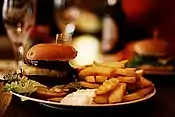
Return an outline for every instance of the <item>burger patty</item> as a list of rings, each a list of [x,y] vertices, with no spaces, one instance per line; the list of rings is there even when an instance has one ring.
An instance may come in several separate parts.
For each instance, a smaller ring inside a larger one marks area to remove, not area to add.
[[[56,70],[63,71],[67,70],[71,70],[72,68],[69,63],[68,61],[62,61],[54,60],[56,61],[44,60],[31,60],[27,58],[24,58],[24,63],[30,66],[32,66],[42,68]]]
[[[49,87],[52,87],[56,85],[66,84],[72,82],[74,82],[76,79],[76,71],[72,69],[71,71],[66,71],[68,70],[63,71],[53,70],[43,68],[35,67],[24,64],[23,68],[22,69],[22,74],[26,76],[30,79],[34,80],[41,83],[41,84],[45,85]]]

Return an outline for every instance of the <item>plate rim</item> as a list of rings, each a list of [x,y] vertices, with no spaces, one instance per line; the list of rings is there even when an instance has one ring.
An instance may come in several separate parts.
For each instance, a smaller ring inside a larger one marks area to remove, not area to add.
[[[40,99],[38,99],[26,96],[16,93],[12,91],[9,92],[16,96],[20,98],[24,98],[24,99],[36,102],[41,103],[52,105],[59,106],[66,106],[71,107],[69,106],[74,107],[104,107],[117,106],[131,104],[139,102],[141,102],[148,99],[152,97],[156,94],[156,90],[154,86],[154,90],[150,93],[144,97],[136,100],[125,102],[118,103],[112,104],[93,104],[79,105],[75,105],[65,104],[57,102],[48,101]]]

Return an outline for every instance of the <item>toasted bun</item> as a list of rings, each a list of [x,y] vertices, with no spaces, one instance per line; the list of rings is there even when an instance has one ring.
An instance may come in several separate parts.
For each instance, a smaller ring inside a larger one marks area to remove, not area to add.
[[[68,61],[73,59],[77,56],[77,52],[73,47],[69,45],[61,44],[48,43],[46,44],[39,44],[35,45],[29,49],[26,55],[26,57],[30,60],[53,60],[64,61]]]
[[[166,42],[162,40],[146,39],[147,40],[143,40],[138,42],[134,45],[134,50],[137,54],[147,56],[159,56],[157,57],[161,56],[165,56],[167,53],[167,44]]]

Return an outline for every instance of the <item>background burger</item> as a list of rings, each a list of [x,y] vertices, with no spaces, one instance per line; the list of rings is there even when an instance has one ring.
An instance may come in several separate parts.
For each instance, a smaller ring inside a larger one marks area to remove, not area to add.
[[[167,51],[168,46],[167,42],[163,41],[164,40],[152,39],[147,39],[139,41],[134,44],[133,49],[134,53],[135,53],[133,58],[130,61],[128,65],[130,67],[136,67],[142,69],[144,69],[146,71],[172,71],[173,69],[174,62],[172,57],[168,54],[168,49]]]
[[[74,69],[69,63],[69,61],[73,59],[77,56],[77,52],[72,46],[60,44],[49,43],[47,44],[38,44],[30,48],[26,54],[26,56],[24,59],[24,64],[22,70],[22,74],[26,76],[30,79],[34,80],[40,83],[49,87],[52,87],[56,85],[64,84],[72,82],[75,80],[76,71]]]

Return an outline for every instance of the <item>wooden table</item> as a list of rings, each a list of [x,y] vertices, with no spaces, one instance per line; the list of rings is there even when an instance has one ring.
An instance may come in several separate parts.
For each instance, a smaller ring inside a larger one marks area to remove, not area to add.
[[[86,115],[89,116],[96,116],[105,115],[109,117],[117,116],[140,117],[175,117],[175,83],[174,76],[151,76],[153,77],[149,77],[155,84],[157,91],[156,95],[152,98],[151,99],[141,103],[124,106],[118,107],[112,107],[108,109],[106,108],[90,109],[84,110],[80,108],[78,109],[74,108],[73,110],[57,110],[49,108],[35,102],[28,101],[22,102],[20,101],[18,97],[12,96],[11,94],[7,93],[1,93],[0,96],[0,113],[4,112],[3,116],[1,114],[0,117],[48,117],[54,116],[52,117],[66,116],[70,114],[72,114],[72,116],[81,116],[81,117]]]

